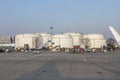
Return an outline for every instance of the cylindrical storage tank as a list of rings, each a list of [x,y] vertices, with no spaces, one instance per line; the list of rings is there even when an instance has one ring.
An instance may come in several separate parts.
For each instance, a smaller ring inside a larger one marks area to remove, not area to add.
[[[60,34],[56,34],[58,35],[53,35],[52,38],[53,46],[55,47],[59,46],[61,48],[73,48],[73,41],[71,36],[70,35]]]
[[[90,48],[102,48],[105,44],[106,46],[106,41],[103,35],[101,34],[88,34],[87,36],[90,40]]]
[[[42,43],[41,41],[41,48],[46,48],[50,46],[51,44],[51,36],[52,38],[51,34],[45,33],[35,33],[38,34],[41,36]]]
[[[81,48],[85,48],[83,49],[87,48],[90,48],[91,43],[90,42],[90,38],[89,40],[88,35],[84,35],[86,34],[82,35],[80,43],[81,45],[80,44]]]
[[[15,40],[15,47],[18,48],[23,48],[27,45],[30,49],[33,48],[39,48],[41,43],[41,39],[39,35],[30,33],[31,34],[28,33],[26,34],[20,34],[16,35]]]
[[[81,44],[82,35],[80,33],[76,32],[71,32],[69,33],[65,33],[63,34],[71,35],[73,40],[73,46],[80,46]]]

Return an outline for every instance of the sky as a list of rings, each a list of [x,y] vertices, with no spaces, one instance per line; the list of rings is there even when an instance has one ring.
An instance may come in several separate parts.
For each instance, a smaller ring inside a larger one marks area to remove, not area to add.
[[[15,36],[16,34],[25,33],[36,33],[46,32],[50,33],[50,27],[53,27],[52,32],[55,34],[57,34],[65,32],[79,32],[85,34],[90,34],[94,33],[99,34],[103,34],[106,38],[112,37],[112,33],[110,31],[108,27],[111,26],[113,26],[119,33],[120,31],[120,0],[0,0],[0,36]]]

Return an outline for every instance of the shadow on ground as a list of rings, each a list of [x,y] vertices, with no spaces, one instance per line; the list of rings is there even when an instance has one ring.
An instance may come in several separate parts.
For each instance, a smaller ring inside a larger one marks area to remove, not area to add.
[[[18,80],[104,80],[102,79],[98,78],[100,79],[96,78],[68,78],[70,77],[66,78],[68,77],[63,77],[58,70],[55,64],[55,62],[51,61],[49,62],[48,62],[40,68],[33,72],[32,73],[24,74],[22,76],[17,79]]]

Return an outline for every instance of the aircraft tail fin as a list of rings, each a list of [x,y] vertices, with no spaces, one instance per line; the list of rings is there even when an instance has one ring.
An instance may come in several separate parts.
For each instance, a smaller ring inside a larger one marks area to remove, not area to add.
[[[111,26],[109,26],[109,28],[111,31],[116,40],[119,45],[120,45],[120,36],[118,32]]]

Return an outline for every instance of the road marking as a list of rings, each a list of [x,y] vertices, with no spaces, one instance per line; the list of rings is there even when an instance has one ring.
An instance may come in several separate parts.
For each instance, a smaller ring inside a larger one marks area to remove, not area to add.
[[[80,54],[83,59],[87,64],[88,62],[84,55],[82,54]]]

